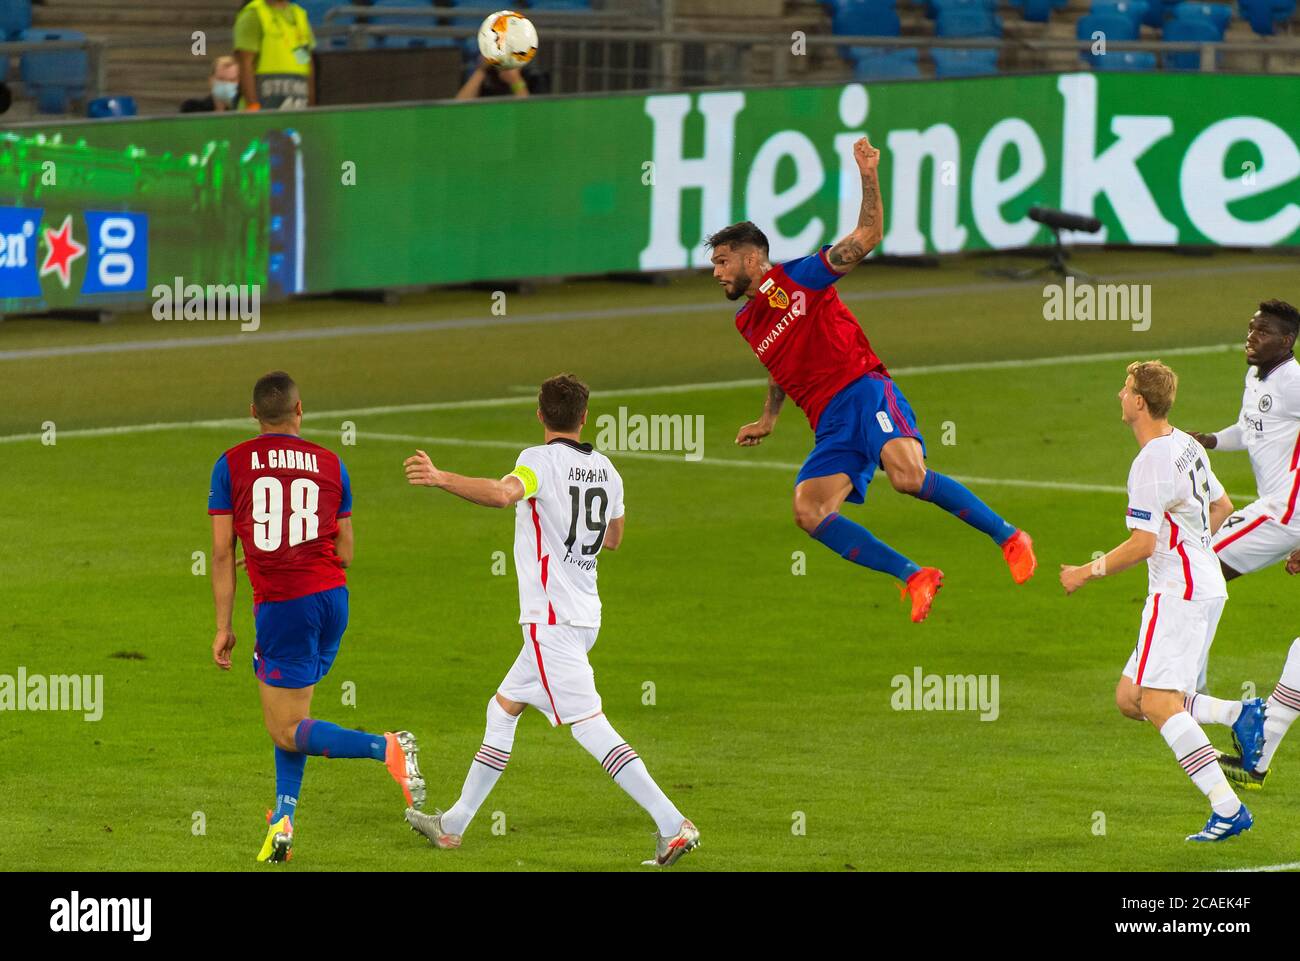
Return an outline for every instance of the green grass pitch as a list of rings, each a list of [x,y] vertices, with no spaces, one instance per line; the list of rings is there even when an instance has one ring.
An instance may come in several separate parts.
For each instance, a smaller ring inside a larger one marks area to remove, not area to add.
[[[592,412],[704,415],[704,458],[612,456],[626,479],[626,546],[600,563],[605,622],[592,656],[608,717],[704,836],[680,870],[1202,870],[1290,863],[1300,805],[1300,744],[1284,744],[1266,792],[1243,795],[1257,817],[1251,833],[1221,845],[1186,845],[1208,810],[1155,731],[1120,717],[1112,688],[1135,640],[1146,575],[1138,569],[1064,597],[1055,571],[1124,539],[1122,484],[1136,448],[1115,401],[1126,360],[1164,356],[1182,377],[1174,423],[1215,430],[1236,418],[1244,360],[1238,345],[1256,301],[1288,292],[1294,259],[1230,254],[1201,259],[1130,252],[1083,255],[1081,264],[1115,280],[1153,285],[1150,330],[1115,321],[1045,322],[1041,286],[988,281],[977,258],[922,271],[869,265],[840,288],[917,411],[933,468],[956,475],[1037,541],[1039,574],[1017,588],[988,539],[931,506],[895,494],[881,476],[852,516],[917,561],[942,567],[947,578],[928,623],[911,625],[891,579],[842,562],[791,523],[790,485],[812,439],[801,412],[789,405],[773,438],[754,451],[734,447],[735,430],[761,411],[763,371],[734,331],[731,306],[705,276],[649,287],[583,281],[508,296],[506,316],[493,316],[490,291],[458,290],[413,297],[394,307],[314,299],[266,310],[260,331],[222,342],[234,324],[123,319],[106,327],[12,319],[0,327],[0,351],[161,340],[171,348],[0,358],[1,674],[103,674],[103,719],[53,712],[0,714],[0,864],[42,870],[252,870],[274,788],[272,758],[248,661],[253,641],[248,583],[240,573],[235,671],[223,674],[210,663],[212,615],[208,578],[192,574],[193,552],[211,550],[205,498],[211,462],[252,428],[237,422],[112,432],[100,428],[241,418],[254,378],[275,366],[291,370],[303,389],[309,437],[340,452],[353,478],[358,557],[350,573],[351,625],[335,668],[317,689],[314,714],[347,726],[417,732],[432,806],[452,803],[482,734],[484,705],[519,648],[514,570],[493,574],[493,552],[510,553],[513,517],[405,485],[400,463],[417,444],[450,470],[500,477],[540,435],[528,397],[543,376],[572,369],[593,386]],[[378,763],[312,759],[306,769],[291,870],[631,870],[652,853],[651,823],[574,741],[531,711],[521,721],[511,764],[456,852],[437,852],[404,827],[399,793]],[[1211,660],[1210,688],[1221,697],[1271,690],[1292,637],[1299,584],[1277,568],[1235,582]],[[891,679],[924,673],[998,675],[1000,714],[893,710]],[[1214,465],[1238,505],[1254,494],[1245,454],[1215,454]],[[360,326],[346,337],[289,340],[287,331]],[[970,368],[979,362],[1044,358],[1060,362]],[[356,424],[355,446],[339,442],[344,420]],[[53,447],[38,439],[46,421],[59,431]]]

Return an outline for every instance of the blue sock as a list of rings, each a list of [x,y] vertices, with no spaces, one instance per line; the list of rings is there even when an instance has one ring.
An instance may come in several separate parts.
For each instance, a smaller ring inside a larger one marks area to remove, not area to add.
[[[305,755],[323,756],[334,758],[372,758],[383,761],[386,755],[386,741],[384,736],[360,731],[346,729],[329,722],[308,718],[300,722],[295,732],[295,739],[299,752]]]
[[[916,495],[919,499],[931,502],[987,535],[1000,545],[1016,533],[1016,529],[994,512],[965,486],[945,475],[927,470],[920,492]]]
[[[919,566],[876,538],[862,526],[837,513],[832,513],[823,519],[811,536],[846,559],[865,567],[888,573],[904,581],[919,570]]]
[[[296,806],[302,783],[307,758],[306,754],[287,751],[277,746],[274,750],[276,775],[276,806],[272,816],[272,823],[278,822],[281,817],[287,815],[292,823],[296,810]]]

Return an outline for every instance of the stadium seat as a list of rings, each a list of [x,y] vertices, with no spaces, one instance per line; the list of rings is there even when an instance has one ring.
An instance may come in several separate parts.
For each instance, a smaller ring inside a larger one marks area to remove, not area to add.
[[[99,119],[117,117],[128,117],[137,115],[137,107],[133,97],[127,96],[98,97],[87,104],[87,117],[94,119]]]
[[[1114,0],[1094,0],[1089,13],[1103,13],[1126,16],[1137,26],[1143,23],[1152,6],[1161,7],[1161,0]]]
[[[941,8],[936,23],[936,35],[942,37],[999,37],[1003,34],[1001,20],[995,15],[982,10],[964,8],[952,9]]]
[[[1090,13],[1080,18],[1076,25],[1076,39],[1090,41],[1098,40],[1098,35],[1108,44],[1113,41],[1129,41],[1138,39],[1140,32],[1139,26],[1129,15],[1104,11]],[[1101,68],[1104,60],[1118,54],[1107,49],[1106,54],[1095,54],[1090,50],[1080,52],[1080,58],[1095,68]]]
[[[530,0],[527,6],[529,10],[589,10],[591,6],[590,0]]]
[[[981,76],[997,73],[997,62],[999,51],[995,49],[974,49],[940,48],[936,47],[930,50],[936,66],[936,75],[941,78]]]
[[[926,16],[931,19],[936,19],[944,10],[969,10],[982,11],[991,15],[996,14],[997,4],[996,0],[927,0]]]
[[[1268,36],[1274,33],[1276,25],[1288,21],[1296,10],[1296,0],[1239,0],[1239,10],[1257,35]]]
[[[7,39],[18,39],[22,31],[29,29],[32,23],[31,0],[0,0],[0,40]]]
[[[880,36],[895,37],[900,35],[900,21],[892,0],[835,0],[832,6],[832,32],[839,35],[856,36]],[[858,61],[865,56],[868,49],[878,52],[879,48],[851,47],[846,45],[837,49],[841,57],[854,63],[856,70]]]
[[[1190,20],[1174,19],[1165,24],[1163,38],[1168,41],[1186,41],[1190,40],[1220,42],[1223,36],[1213,22],[1203,19]],[[1164,65],[1166,69],[1183,70],[1200,70],[1201,56],[1199,51],[1164,53]]]
[[[1208,20],[1214,23],[1222,40],[1233,15],[1232,7],[1226,4],[1203,2],[1180,2],[1174,8],[1174,18],[1180,20]]]
[[[918,50],[914,48],[886,48],[856,47],[855,51],[854,74],[856,79],[866,81],[872,80],[917,78],[921,75],[918,63]]]
[[[1052,0],[1023,0],[1021,7],[1023,19],[1027,21],[1044,23],[1049,22],[1051,11],[1056,7]]]
[[[1094,68],[1104,71],[1144,71],[1156,69],[1156,55],[1148,51],[1118,51],[1109,53],[1106,57],[1099,58]]]
[[[30,52],[21,57],[20,74],[25,87],[36,99],[38,111],[42,113],[66,113],[71,100],[78,100],[84,97],[88,74],[88,56],[84,50],[63,50],[50,52]],[[18,39],[31,42],[85,39],[84,34],[75,30],[23,30]]]

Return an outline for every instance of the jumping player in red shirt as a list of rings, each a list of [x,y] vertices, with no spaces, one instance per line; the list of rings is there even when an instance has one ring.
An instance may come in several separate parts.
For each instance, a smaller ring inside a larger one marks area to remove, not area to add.
[[[933,503],[989,536],[1000,546],[1016,583],[1026,582],[1037,567],[1030,536],[1007,523],[964,486],[949,477],[926,469],[924,445],[912,409],[871,347],[856,318],[839,299],[833,284],[865,258],[883,237],[883,213],[877,172],[879,153],[864,136],[853,145],[861,176],[862,200],[857,227],[835,245],[823,247],[814,255],[774,266],[769,262],[767,237],[750,221],[731,225],[708,237],[714,276],[730,300],[749,299],[736,315],[736,327],[769,372],[769,392],[761,419],[740,429],[735,443],[753,447],[771,433],[787,394],[804,411],[815,433],[815,445],[796,478],[793,503],[797,525],[849,561],[899,577],[904,596],[910,596],[914,623],[925,619],[944,576],[936,567],[920,567],[838,512],[843,502],[861,503],[877,465],[882,466],[895,489]]]
[[[408,806],[421,808],[425,795],[414,736],[404,731],[379,735],[345,728],[309,717],[314,686],[329,672],[348,621],[348,595],[344,570],[353,560],[352,498],[348,474],[337,454],[300,437],[302,409],[297,387],[288,374],[278,370],[262,377],[254,387],[251,413],[261,426],[259,435],[224,452],[212,471],[208,510],[213,527],[213,588],[217,631],[211,648],[215,664],[228,671],[236,639],[231,627],[236,583],[235,538],[240,540],[253,593],[256,641],[251,664],[258,679],[265,723],[274,744],[277,799],[258,861],[285,861],[290,857],[295,810],[308,754],[333,758],[372,758],[384,763],[402,788]]]

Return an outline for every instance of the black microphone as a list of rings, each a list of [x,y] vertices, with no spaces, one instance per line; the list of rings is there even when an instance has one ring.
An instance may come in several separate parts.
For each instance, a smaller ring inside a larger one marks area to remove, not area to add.
[[[1031,220],[1041,223],[1052,228],[1090,233],[1097,233],[1102,227],[1100,220],[1092,217],[1073,214],[1064,211],[1034,206],[1029,209],[1028,215]]]

